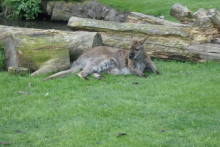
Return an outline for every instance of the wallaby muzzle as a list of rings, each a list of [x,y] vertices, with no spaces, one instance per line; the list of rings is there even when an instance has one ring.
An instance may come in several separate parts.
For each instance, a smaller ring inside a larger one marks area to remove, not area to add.
[[[133,59],[134,57],[134,53],[129,53],[129,59]]]

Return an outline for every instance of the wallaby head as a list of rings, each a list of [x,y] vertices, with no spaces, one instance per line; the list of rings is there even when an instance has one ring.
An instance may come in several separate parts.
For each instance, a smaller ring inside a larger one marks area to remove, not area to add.
[[[129,59],[138,59],[142,57],[140,56],[143,56],[145,51],[144,47],[144,43],[148,37],[147,35],[141,39],[139,41],[137,38],[135,34],[132,34],[131,38],[132,42],[131,49],[130,47]]]

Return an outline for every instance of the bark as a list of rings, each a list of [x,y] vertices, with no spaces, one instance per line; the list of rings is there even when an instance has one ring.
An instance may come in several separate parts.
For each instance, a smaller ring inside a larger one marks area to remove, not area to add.
[[[181,5],[182,4],[175,3],[172,7],[170,13],[170,15],[174,17],[182,23],[185,24],[189,24],[194,22],[195,20],[193,17],[193,12],[191,11],[186,7]]]
[[[220,61],[220,45],[218,44],[206,43],[197,44],[199,43],[193,43],[189,41],[179,39],[174,36],[165,37],[159,36],[161,37],[155,36],[150,36],[145,42],[145,48],[150,56],[156,58],[167,60],[189,61],[196,62],[203,62],[209,60]],[[102,34],[103,43],[108,46],[116,47],[125,49],[129,49],[131,44],[130,38],[131,34],[129,33],[120,33],[114,32],[112,33],[100,32],[101,36]],[[140,39],[144,35],[140,34],[139,34]]]
[[[52,72],[56,72],[70,67],[70,59],[74,60],[86,50],[89,48],[100,45],[102,45],[102,42],[100,34],[93,32],[81,32],[83,31],[75,32],[71,32],[52,30],[46,30],[34,29],[22,28],[8,27],[0,26],[0,31],[3,35],[5,39],[5,64],[7,68],[11,66],[20,66],[28,68],[32,71],[35,71],[32,76],[40,74],[44,74]]]
[[[147,15],[142,14],[137,12],[131,12],[128,16],[127,20],[125,21],[128,23],[135,23],[148,24],[163,25],[173,27],[184,27],[188,25],[173,22],[158,18],[153,16]]]
[[[208,16],[210,20],[214,23],[219,30],[220,30],[220,12],[218,10],[214,9],[210,9],[208,13]]]
[[[193,14],[194,19],[195,17],[195,21],[194,25],[201,27],[199,28],[204,28],[208,27],[212,26],[211,27],[213,26],[212,21],[208,18],[207,14],[209,13],[204,9],[202,8],[200,9],[196,12]]]
[[[134,33],[139,34],[140,38],[145,34],[150,35],[149,39],[145,41],[145,46],[147,51],[151,56],[168,60],[194,61],[215,60],[220,61],[220,55],[218,50],[220,50],[220,46],[216,44],[208,44],[211,40],[215,39],[214,37],[219,33],[217,29],[209,27],[205,29],[203,28],[201,29],[197,27],[190,27],[192,26],[184,27],[171,27],[160,25],[139,24],[129,23],[124,23],[108,22],[96,20],[81,18],[71,17],[68,23],[68,27],[73,30],[81,30],[83,29],[93,31],[100,31],[102,38],[104,44],[110,46],[118,47],[126,49],[129,49],[131,43],[130,38],[131,34]],[[212,49],[212,45],[216,48],[214,53]],[[204,50],[200,50],[201,47]]]

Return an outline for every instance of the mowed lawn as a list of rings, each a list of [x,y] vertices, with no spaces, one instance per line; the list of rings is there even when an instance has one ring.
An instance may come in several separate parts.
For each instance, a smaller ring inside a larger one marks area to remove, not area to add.
[[[170,13],[171,7],[174,5],[172,4],[178,3],[182,5],[187,7],[190,10],[194,12],[198,11],[201,8],[208,10],[212,8],[215,8],[219,10],[220,12],[220,1],[218,0],[209,0],[211,1],[203,0],[97,0],[100,2],[108,6],[114,7],[119,9],[123,11],[139,12],[144,14],[153,15],[157,17],[158,17],[161,15],[165,16],[165,19],[173,21],[177,21],[173,17],[169,15]]]
[[[196,63],[171,61],[167,62],[158,60],[154,60],[155,65],[162,74],[156,75],[151,72],[146,72],[148,78],[143,78],[132,75],[123,76],[105,75],[106,80],[97,80],[89,76],[90,81],[85,81],[73,74],[65,78],[42,82],[47,75],[32,77],[28,75],[23,77],[11,75],[6,72],[0,72],[0,146],[23,147],[88,147],[92,146],[113,147],[203,147],[220,147],[220,66],[219,62]],[[167,20],[175,20],[169,14],[170,9],[174,3],[179,3],[188,7],[191,11],[196,11],[200,8],[204,8],[207,10],[214,7],[220,10],[219,0],[214,0],[210,1],[200,0],[188,1],[190,0],[167,0],[163,1],[159,0],[152,1],[148,0],[98,0],[109,6],[113,6],[125,11],[133,11],[158,16],[163,14]],[[3,66],[1,61],[0,66]],[[1,53],[0,57],[3,58]]]
[[[23,77],[10,75],[5,72],[0,72],[0,146],[6,146],[2,144],[24,147],[29,146],[45,146],[49,147],[62,146],[93,146],[114,147],[118,146],[127,147],[134,147],[145,146],[149,147],[162,146],[172,147],[189,146],[196,146],[219,147],[220,141],[220,64],[216,62],[200,63],[183,63],[174,61],[168,62],[154,60],[155,64],[162,74],[156,75],[151,72],[146,72],[148,78],[143,78],[132,75],[124,76],[104,75],[107,80],[97,80],[90,76],[90,81],[85,81],[73,74],[65,78],[42,82],[41,81],[45,76],[32,77],[28,76]],[[126,135],[120,134],[121,133],[126,133]]]

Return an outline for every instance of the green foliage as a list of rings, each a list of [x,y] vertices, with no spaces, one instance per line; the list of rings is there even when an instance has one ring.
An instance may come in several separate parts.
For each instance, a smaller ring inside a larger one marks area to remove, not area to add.
[[[8,17],[14,19],[18,19],[25,18],[27,20],[31,19],[35,19],[38,15],[38,14],[42,12],[40,9],[39,0],[5,0],[3,4],[5,10],[6,10]]]
[[[24,147],[28,146],[39,147],[60,147],[62,146],[79,147],[83,146],[88,147],[92,146],[111,147],[191,147],[218,147],[220,143],[220,98],[219,100],[220,92],[219,88],[220,78],[220,64],[216,62],[211,62],[198,64],[174,62],[153,61],[162,74],[157,76],[151,72],[146,72],[147,78],[138,77],[134,75],[124,76],[104,75],[107,80],[97,80],[91,77],[89,81],[82,80],[74,74],[65,78],[57,79],[45,82],[40,81],[47,76],[29,77],[14,76],[4,72],[0,72],[0,140],[13,146],[17,146]],[[124,136],[117,137],[115,136],[120,133],[128,133]],[[32,86],[28,85],[32,82]]]

